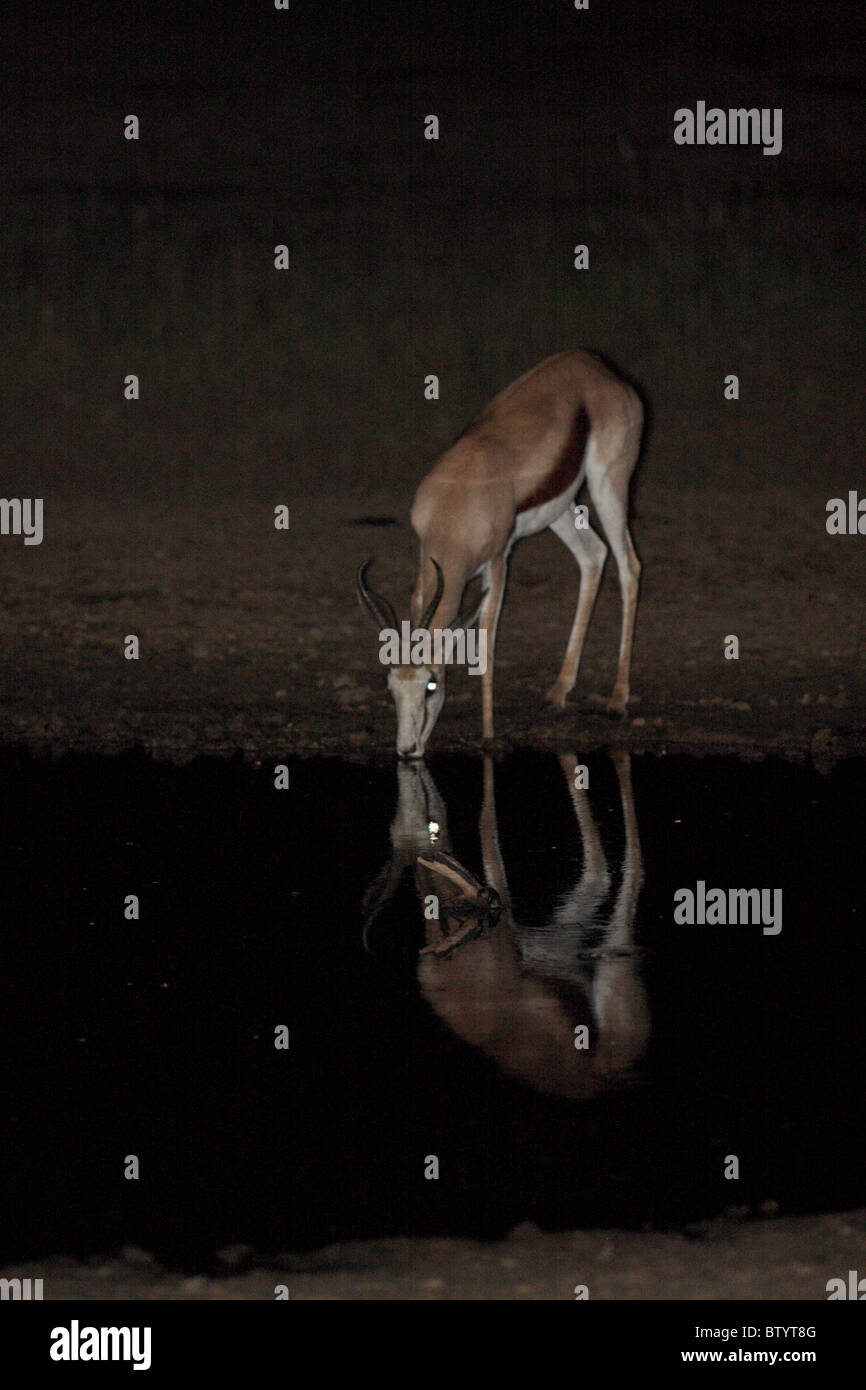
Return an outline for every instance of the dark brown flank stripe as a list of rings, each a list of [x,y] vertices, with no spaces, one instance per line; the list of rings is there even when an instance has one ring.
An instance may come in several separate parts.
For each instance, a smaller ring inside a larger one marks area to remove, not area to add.
[[[564,493],[577,477],[582,463],[589,430],[589,419],[585,407],[581,406],[575,417],[569,436],[560,455],[547,476],[529,496],[516,509],[518,515],[550,501]]]

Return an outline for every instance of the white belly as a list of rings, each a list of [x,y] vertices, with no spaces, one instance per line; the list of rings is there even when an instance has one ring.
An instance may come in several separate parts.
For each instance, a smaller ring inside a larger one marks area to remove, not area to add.
[[[573,483],[561,494],[535,508],[519,513],[516,517],[508,548],[518,540],[538,533],[546,528],[568,508],[582,485],[585,474],[585,465],[582,465]]]

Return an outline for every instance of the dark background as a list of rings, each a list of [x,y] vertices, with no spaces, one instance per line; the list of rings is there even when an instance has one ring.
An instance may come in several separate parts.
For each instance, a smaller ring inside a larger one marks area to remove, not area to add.
[[[279,11],[263,4],[28,7],[4,56],[7,103],[0,140],[9,171],[3,182],[5,441],[21,495],[71,486],[100,494],[271,495],[277,480],[298,492],[361,493],[384,484],[401,497],[483,400],[545,355],[571,345],[602,350],[641,385],[657,419],[654,448],[668,485],[710,485],[751,474],[795,488],[851,470],[863,436],[858,350],[864,151],[858,97],[865,18],[860,4],[762,3],[597,3],[580,13],[566,0],[536,3],[364,4],[327,1]],[[722,106],[783,107],[783,153],[766,158],[758,147],[676,147],[672,113],[701,99]],[[132,409],[122,399],[121,380],[129,370],[142,376],[142,400]],[[742,378],[739,406],[722,401],[722,377],[733,370]],[[442,400],[424,402],[421,382],[429,371],[441,375]],[[123,139],[121,118],[133,111],[142,121],[139,142]],[[290,245],[291,271],[273,270],[274,243]],[[589,244],[590,272],[572,269],[572,246]],[[425,114],[439,115],[440,141],[423,139]]]

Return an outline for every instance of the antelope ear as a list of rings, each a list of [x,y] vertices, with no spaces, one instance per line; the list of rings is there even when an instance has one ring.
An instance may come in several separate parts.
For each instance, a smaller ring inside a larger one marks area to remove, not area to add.
[[[396,860],[389,859],[367,887],[362,902],[362,922],[363,926],[362,939],[365,950],[369,950],[368,939],[369,930],[386,905],[394,896],[399,886],[403,870]]]
[[[465,591],[455,626],[462,628],[473,628],[477,623],[485,600],[489,591],[485,589],[474,598],[469,599]]]
[[[447,852],[432,850],[418,855],[416,859],[417,863],[428,869],[457,895],[467,902],[474,903],[482,899],[485,892],[485,886],[453,856]]]
[[[437,580],[434,595],[426,607],[418,623],[418,628],[427,629],[430,621],[439,606],[444,590],[445,584],[443,572],[435,558],[430,557],[436,572]]]

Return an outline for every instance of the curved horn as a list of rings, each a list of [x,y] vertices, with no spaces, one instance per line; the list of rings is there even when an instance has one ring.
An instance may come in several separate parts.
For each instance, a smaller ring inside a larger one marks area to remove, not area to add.
[[[431,557],[431,561],[437,572],[437,585],[435,593],[430,603],[429,603],[419,621],[419,628],[427,630],[429,622],[439,605],[444,589],[445,584],[442,570],[437,561]]]
[[[380,629],[390,628],[395,630],[399,627],[395,611],[391,604],[383,597],[370,590],[367,586],[365,580],[366,570],[372,562],[372,557],[361,564],[357,573],[356,588],[359,600]]]

